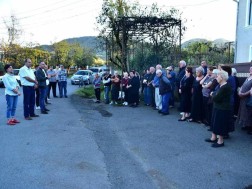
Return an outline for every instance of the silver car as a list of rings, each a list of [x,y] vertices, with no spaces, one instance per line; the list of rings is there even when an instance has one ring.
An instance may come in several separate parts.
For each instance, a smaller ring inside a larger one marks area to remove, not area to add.
[[[89,70],[78,70],[71,78],[71,83],[72,85],[79,84],[79,85],[82,84],[86,84],[88,85],[93,82],[94,79],[93,72]]]

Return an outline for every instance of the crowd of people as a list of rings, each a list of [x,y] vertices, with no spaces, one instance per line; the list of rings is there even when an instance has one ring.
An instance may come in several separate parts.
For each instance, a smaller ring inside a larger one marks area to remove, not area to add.
[[[67,98],[67,71],[65,70],[63,65],[54,69],[51,65],[49,69],[48,69],[47,65],[43,62],[36,66],[35,70],[32,69],[32,62],[29,58],[25,60],[23,68],[22,66],[19,72],[21,84],[23,89],[23,113],[25,120],[31,120],[36,117],[39,117],[39,115],[35,114],[35,109],[40,110],[42,114],[47,114],[50,110],[45,106],[52,103],[49,103],[51,90],[54,98],[58,98],[56,90],[58,84],[59,93],[59,97],[62,98],[64,97]],[[13,73],[13,67],[9,64],[7,64],[3,67],[6,73],[3,78],[3,80],[5,87],[5,93],[7,105],[6,117],[7,119],[7,125],[12,126],[21,122],[15,118],[15,117],[18,98],[21,94],[19,85]]]
[[[202,61],[200,66],[195,69],[187,65],[182,59],[179,63],[179,70],[175,72],[173,66],[169,66],[164,69],[160,64],[145,70],[141,77],[135,70],[131,70],[129,73],[125,72],[120,76],[116,70],[113,75],[107,72],[102,78],[98,73],[94,76],[93,84],[97,103],[101,103],[101,85],[104,85],[104,95],[105,103],[113,105],[123,101],[123,106],[138,107],[140,100],[140,93],[142,93],[145,106],[149,106],[156,110],[162,115],[169,115],[169,109],[174,108],[176,95],[179,101],[178,109],[181,116],[178,120],[180,122],[185,121],[205,124],[213,134],[204,141],[212,143],[212,147],[224,147],[224,139],[230,138],[229,133],[234,131],[235,127],[240,128],[250,134],[252,134],[252,67],[250,67],[248,77],[240,87],[237,76],[237,71],[229,66],[225,65],[218,65],[218,67],[208,66],[206,61]],[[31,59],[26,59],[24,65],[19,72],[21,84],[23,88],[23,108],[25,120],[31,120],[38,115],[34,112],[35,107],[41,111],[41,114],[48,114],[48,110],[45,104],[49,104],[50,94],[52,90],[53,98],[57,98],[56,89],[58,84],[60,98],[67,97],[67,72],[62,65],[58,68],[53,69],[52,65],[48,70],[46,63],[42,62],[36,67],[35,71],[31,68],[32,64]],[[18,98],[21,94],[19,85],[13,74],[13,69],[10,64],[6,64],[4,68],[6,72],[3,78],[7,106],[7,111],[6,116],[8,125],[14,125],[21,122],[15,118],[15,114]]]
[[[212,147],[220,147],[224,146],[224,139],[230,138],[229,133],[234,131],[235,127],[239,127],[243,130],[247,130],[248,134],[252,134],[252,107],[247,103],[252,95],[252,67],[250,67],[249,74],[250,74],[241,87],[239,85],[236,69],[226,65],[218,65],[218,67],[208,66],[206,61],[202,61],[200,66],[195,69],[189,66],[183,60],[179,62],[179,71],[176,73],[171,65],[164,69],[159,64],[146,70],[142,76],[133,70],[128,73],[126,71],[121,77],[116,71],[113,76],[107,72],[102,79],[97,73],[96,78],[100,78],[94,81],[95,90],[97,90],[97,80],[99,84],[98,88],[104,83],[104,96],[106,104],[117,104],[123,100],[122,104],[126,106],[137,107],[140,101],[139,94],[143,93],[144,104],[151,107],[156,110],[162,115],[169,115],[169,109],[174,107],[175,96],[178,96],[179,104],[178,109],[181,115],[178,121],[185,121],[205,124],[212,133],[211,137],[204,141],[212,143]],[[97,102],[100,103],[100,89],[98,94],[96,91]]]

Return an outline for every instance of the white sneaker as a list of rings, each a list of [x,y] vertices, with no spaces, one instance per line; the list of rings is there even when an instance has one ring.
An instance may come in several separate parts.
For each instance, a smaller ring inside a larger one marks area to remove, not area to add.
[[[127,106],[128,104],[128,102],[124,102],[124,105]]]
[[[48,98],[47,98],[48,101],[52,99]]]
[[[115,102],[116,105],[119,103]]]
[[[113,101],[111,101],[110,105],[113,105]]]
[[[36,106],[36,110],[40,110],[40,106]]]

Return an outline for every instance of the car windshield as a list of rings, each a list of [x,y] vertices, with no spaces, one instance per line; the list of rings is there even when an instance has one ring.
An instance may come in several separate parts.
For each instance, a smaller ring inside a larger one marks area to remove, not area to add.
[[[15,69],[14,68],[13,73],[14,75],[18,75],[19,74],[19,70]]]
[[[88,75],[88,72],[86,71],[79,71],[74,74],[76,75]]]

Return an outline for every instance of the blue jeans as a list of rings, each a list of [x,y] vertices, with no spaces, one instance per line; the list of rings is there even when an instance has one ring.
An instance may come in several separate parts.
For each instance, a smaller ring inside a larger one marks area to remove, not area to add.
[[[67,81],[60,81],[59,84],[60,93],[60,97],[63,97],[63,93],[64,93],[64,97],[67,97]]]
[[[144,87],[144,103],[147,104],[148,104],[148,88],[146,87]]]
[[[6,115],[7,119],[8,119],[15,116],[16,108],[18,100],[18,96],[17,95],[15,96],[10,95],[6,95],[7,109]]]
[[[171,92],[169,92],[162,95],[162,112],[164,113],[168,113],[169,115],[169,101],[171,94]]]
[[[109,96],[111,87],[110,86],[106,86],[104,87],[105,97],[105,102],[108,103],[109,103]]]
[[[24,117],[28,117],[32,115],[34,115],[35,98],[35,90],[33,86],[23,86],[23,101],[24,113]]]
[[[39,87],[39,99],[41,111],[45,111],[45,99],[47,96],[46,97],[47,87]]]

